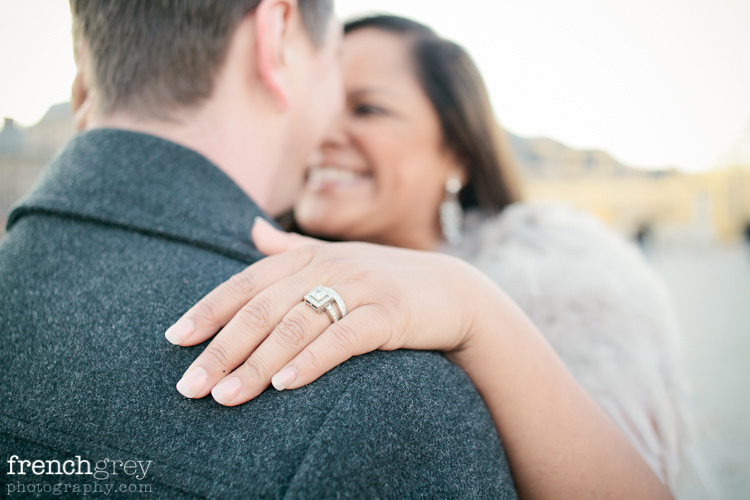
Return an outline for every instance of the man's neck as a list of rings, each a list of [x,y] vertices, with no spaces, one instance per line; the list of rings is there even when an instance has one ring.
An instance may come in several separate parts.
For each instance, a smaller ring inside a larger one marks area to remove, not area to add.
[[[177,121],[144,121],[121,115],[117,115],[100,118],[92,117],[86,129],[107,128],[115,128],[150,134],[176,143],[198,152],[212,162],[239,186],[262,209],[273,216],[272,194],[274,183],[275,166],[281,162],[282,145],[268,126],[263,127],[244,117],[237,117],[240,113],[215,119],[212,114],[204,111],[199,111],[189,116],[183,116]]]

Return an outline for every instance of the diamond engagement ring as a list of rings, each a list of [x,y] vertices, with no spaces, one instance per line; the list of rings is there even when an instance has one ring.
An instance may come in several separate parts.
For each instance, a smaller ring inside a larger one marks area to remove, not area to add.
[[[333,289],[323,286],[319,286],[304,295],[303,301],[313,309],[319,313],[327,312],[332,322],[337,322],[347,314],[346,308],[343,300]]]

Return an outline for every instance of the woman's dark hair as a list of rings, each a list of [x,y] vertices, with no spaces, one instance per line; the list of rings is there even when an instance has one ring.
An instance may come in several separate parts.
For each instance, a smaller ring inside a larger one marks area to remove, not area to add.
[[[349,34],[360,29],[371,28],[393,33],[404,37],[411,43],[411,53],[417,78],[439,117],[444,145],[465,168],[468,179],[467,185],[460,191],[460,200],[463,208],[480,207],[490,212],[497,212],[509,204],[520,200],[520,188],[513,160],[506,137],[494,116],[487,91],[478,69],[468,54],[460,45],[440,37],[431,28],[409,19],[390,15],[371,15],[350,20],[344,24],[344,33]]]

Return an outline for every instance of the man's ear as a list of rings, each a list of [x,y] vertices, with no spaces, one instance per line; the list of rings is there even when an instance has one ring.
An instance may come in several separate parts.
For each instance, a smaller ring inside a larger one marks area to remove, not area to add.
[[[288,109],[290,97],[290,84],[286,70],[286,66],[284,46],[290,27],[290,21],[298,8],[296,0],[262,0],[254,13],[256,21],[256,42],[259,77],[275,98],[282,111]]]
[[[89,82],[87,77],[88,55],[88,44],[81,42],[75,44],[74,52],[77,71],[71,86],[71,94],[70,105],[73,113],[75,126],[77,131],[83,131],[87,126],[91,110],[92,96],[89,90]]]

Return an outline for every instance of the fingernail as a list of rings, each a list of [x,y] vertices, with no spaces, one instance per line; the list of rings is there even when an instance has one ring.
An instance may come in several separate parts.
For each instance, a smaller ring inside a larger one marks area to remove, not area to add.
[[[254,227],[255,225],[262,226],[272,226],[266,220],[259,216],[256,216],[254,220]]]
[[[240,379],[235,376],[230,378],[229,378],[222,381],[216,386],[211,391],[213,397],[218,403],[226,404],[232,401],[239,393],[242,385]]]
[[[186,373],[176,385],[177,390],[186,397],[193,398],[204,389],[208,381],[207,371],[201,367],[199,367]]]
[[[185,318],[178,321],[164,332],[167,340],[174,344],[179,344],[188,338],[195,330],[194,322],[189,319]]]
[[[274,388],[280,391],[285,389],[289,386],[296,380],[297,376],[297,369],[292,366],[285,368],[273,376],[271,381]]]
[[[254,220],[254,226],[256,225],[260,227],[265,227],[266,229],[270,229],[276,232],[280,231],[271,223],[265,219],[259,216],[255,216],[257,217]]]

